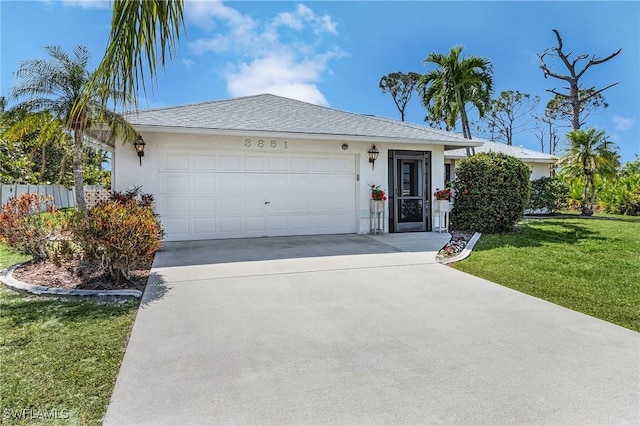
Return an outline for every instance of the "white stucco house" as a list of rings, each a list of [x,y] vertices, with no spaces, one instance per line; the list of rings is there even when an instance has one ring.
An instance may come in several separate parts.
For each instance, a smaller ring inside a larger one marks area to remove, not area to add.
[[[543,177],[549,177],[553,175],[558,157],[541,152],[532,150],[517,146],[512,146],[501,143],[492,142],[483,140],[482,145],[474,148],[475,153],[486,153],[490,152],[506,154],[517,158],[524,162],[531,170],[531,181]],[[457,162],[467,157],[466,149],[453,149],[445,152],[445,170],[448,180],[453,180],[455,177],[455,166]]]
[[[155,196],[157,210],[169,241],[186,240],[345,233],[368,233],[370,229],[370,185],[380,185],[390,197],[385,204],[384,232],[431,231],[433,226],[433,191],[444,186],[445,172],[445,152],[459,148],[480,146],[483,142],[466,140],[459,135],[401,121],[346,112],[273,95],[266,94],[232,99],[141,111],[128,114],[126,118],[145,142],[143,158],[139,158],[133,145],[116,142],[112,173],[114,190],[124,190],[137,186]],[[371,163],[369,151],[379,152],[375,161]]]

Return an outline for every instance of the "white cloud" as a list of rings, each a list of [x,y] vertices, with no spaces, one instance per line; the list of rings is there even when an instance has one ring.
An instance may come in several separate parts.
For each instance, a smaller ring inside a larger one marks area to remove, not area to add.
[[[185,2],[185,16],[187,20],[205,30],[213,33],[213,37],[198,39],[188,44],[194,55],[203,55],[209,53],[230,55],[231,59],[223,76],[226,80],[229,96],[244,96],[263,93],[271,93],[322,105],[328,105],[327,100],[318,87],[323,75],[329,72],[328,61],[344,55],[339,49],[324,45],[323,35],[337,36],[336,25],[328,15],[318,15],[310,7],[300,4],[292,11],[279,12],[271,19],[259,21],[217,1],[204,2],[189,1]]]
[[[63,0],[63,5],[73,7],[78,7],[86,9],[107,9],[111,7],[111,2],[108,0]]]
[[[226,73],[230,96],[243,96],[261,93],[269,93],[301,100],[321,105],[328,105],[327,100],[317,87],[317,82],[321,80],[322,73],[326,70],[326,62],[335,55],[331,54],[321,55],[301,60],[292,52],[284,52],[274,53],[251,61],[247,63],[241,63]]]
[[[622,131],[630,129],[635,124],[635,120],[631,119],[616,115],[615,114],[612,118],[612,119],[616,125],[616,130],[622,130]]]

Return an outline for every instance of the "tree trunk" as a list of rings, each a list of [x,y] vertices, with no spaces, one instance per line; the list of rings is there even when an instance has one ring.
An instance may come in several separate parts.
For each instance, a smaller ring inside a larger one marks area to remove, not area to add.
[[[42,182],[46,171],[46,145],[43,144],[41,148],[41,154],[40,175],[40,179],[39,177],[40,182]]]
[[[74,182],[75,190],[76,205],[78,210],[83,211],[87,211],[84,194],[83,181],[83,130],[80,126],[79,128],[74,129],[74,142],[73,165]]]
[[[580,130],[580,108],[579,89],[578,85],[577,78],[572,78],[570,82],[570,101],[572,109],[572,126],[573,130]]]
[[[61,184],[64,182],[64,176],[66,171],[67,153],[63,152],[61,161],[60,166],[60,170],[58,179],[58,183]]]
[[[585,188],[583,204],[582,209],[582,216],[593,216],[592,204],[590,204],[590,199],[588,190],[591,184],[592,179],[589,171],[585,171]]]

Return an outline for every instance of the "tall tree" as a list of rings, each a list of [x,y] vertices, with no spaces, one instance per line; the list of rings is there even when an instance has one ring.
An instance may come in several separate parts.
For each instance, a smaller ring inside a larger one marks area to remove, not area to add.
[[[405,74],[401,72],[394,72],[382,77],[379,82],[379,87],[382,91],[382,93],[390,93],[393,99],[395,104],[401,115],[401,121],[405,121],[405,113],[406,107],[421,77],[421,75],[415,72],[410,72]]]
[[[616,151],[616,146],[609,140],[604,131],[590,128],[586,130],[573,130],[567,134],[569,145],[559,163],[562,169],[562,173],[573,179],[584,179],[584,194],[582,214],[588,216],[592,216],[596,193],[596,176],[607,177],[615,176],[619,161],[619,157]]]
[[[490,100],[489,107],[482,120],[486,127],[486,132],[489,134],[492,141],[499,141],[509,145],[513,145],[514,135],[526,130],[534,119],[534,111],[539,101],[539,97],[516,91],[503,91],[497,97]]]
[[[572,127],[574,122],[574,114],[572,105],[566,97],[556,94],[547,104],[545,110],[545,115],[557,122],[563,121],[568,123],[567,127]],[[605,100],[601,93],[593,95],[594,89],[581,89],[578,91],[580,99],[584,99],[584,102],[581,102],[578,113],[578,124],[581,128],[586,122],[586,120],[592,113],[601,108],[607,108],[608,104]]]
[[[557,47],[545,49],[543,53],[538,55],[540,62],[540,66],[546,79],[548,76],[568,82],[568,93],[561,93],[554,89],[546,89],[570,105],[571,111],[571,121],[573,130],[580,129],[582,123],[580,117],[581,112],[589,101],[597,96],[604,91],[620,83],[620,82],[613,83],[599,89],[593,87],[587,88],[581,87],[580,80],[588,69],[593,66],[606,62],[620,54],[621,49],[603,58],[599,58],[593,55],[581,69],[577,68],[579,62],[588,59],[590,55],[586,54],[579,55],[572,60],[570,58],[572,52],[564,52],[563,40],[557,30],[553,29],[558,45]],[[561,74],[550,70],[544,59],[548,57],[555,58],[559,58],[567,70],[569,74]]]
[[[541,145],[541,151],[545,152],[545,144],[548,140],[549,148],[549,154],[555,155],[559,143],[558,128],[559,127],[553,118],[546,115],[541,116],[543,117],[536,117],[536,121],[535,134]]]
[[[418,85],[418,91],[421,95],[423,104],[427,110],[427,120],[438,121],[445,119],[448,128],[453,128],[459,117],[463,134],[466,139],[472,139],[468,116],[466,108],[469,103],[478,110],[479,116],[483,117],[486,109],[488,108],[493,88],[492,66],[490,60],[477,56],[460,57],[463,46],[457,46],[452,48],[447,56],[437,53],[431,53],[423,60],[427,64],[436,64],[437,69],[429,71],[422,76]]]
[[[80,45],[75,48],[73,57],[71,57],[59,47],[47,46],[46,49],[51,59],[39,59],[22,62],[16,74],[19,83],[11,89],[11,96],[16,99],[25,99],[13,108],[33,112],[48,112],[61,121],[73,137],[73,168],[76,205],[81,211],[86,209],[83,185],[83,147],[86,130],[94,125],[106,123],[111,130],[111,136],[124,133],[131,135],[133,131],[122,117],[104,108],[106,101],[99,96],[104,95],[110,98],[123,97],[118,91],[94,90],[86,102],[82,98],[87,92],[87,84],[91,75],[86,69],[89,58],[88,50]]]

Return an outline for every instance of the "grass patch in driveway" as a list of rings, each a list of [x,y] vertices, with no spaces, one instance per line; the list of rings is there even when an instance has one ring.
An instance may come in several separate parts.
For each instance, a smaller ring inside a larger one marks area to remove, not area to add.
[[[551,302],[619,325],[640,332],[640,222],[632,221],[591,219],[551,219],[525,220],[518,227],[517,232],[494,235],[483,235],[475,246],[473,253],[467,260],[452,264],[454,268]]]
[[[2,383],[0,387],[0,415],[2,424],[101,424],[120,366],[131,327],[137,310],[138,302],[112,303],[105,304],[89,301],[64,300],[20,294],[0,286],[0,376]],[[0,269],[26,259],[0,245]],[[56,416],[57,420],[44,420],[44,416]]]

